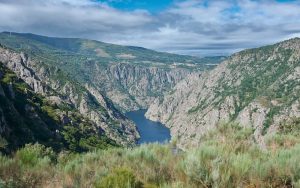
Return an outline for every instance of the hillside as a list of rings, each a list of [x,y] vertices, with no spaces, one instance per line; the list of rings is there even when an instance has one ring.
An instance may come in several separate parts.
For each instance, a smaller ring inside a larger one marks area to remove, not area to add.
[[[0,34],[0,43],[5,46],[19,52],[23,52],[31,56],[34,60],[41,61],[45,64],[58,67],[81,84],[87,83],[91,85],[111,99],[115,105],[124,111],[128,111],[143,108],[147,108],[155,98],[161,96],[172,88],[177,83],[191,73],[197,71],[197,72],[213,68],[217,64],[225,58],[223,57],[201,58],[164,53],[154,51],[138,47],[126,46],[120,46],[91,40],[71,38],[62,38],[46,37],[37,35],[12,33],[5,32]]]
[[[203,135],[210,130],[215,128],[220,122],[235,121],[246,127],[251,127],[255,129],[254,133],[256,142],[263,148],[265,148],[265,135],[274,134],[280,125],[296,122],[300,119],[300,38],[295,38],[272,45],[259,48],[242,51],[231,56],[213,70],[202,75],[196,74],[191,75],[176,85],[172,92],[164,96],[164,99],[158,100],[150,106],[146,116],[152,120],[163,122],[170,128],[173,138],[177,138],[179,143],[183,147],[194,146],[199,144]]]
[[[40,101],[36,101],[36,105],[41,107],[53,117],[64,124],[68,125],[71,131],[75,134],[83,134],[82,138],[89,135],[95,136],[96,141],[92,141],[97,143],[97,136],[99,133],[104,134],[121,145],[134,145],[139,136],[134,124],[115,108],[111,101],[104,96],[92,86],[88,85],[82,85],[72,78],[64,73],[60,68],[38,61],[23,53],[19,53],[5,47],[0,47],[0,59],[1,65],[16,74],[16,77],[27,84],[28,88],[32,90],[32,92],[45,98],[49,102],[43,103]],[[19,123],[9,123],[7,126],[20,126]],[[78,133],[78,128],[88,132],[85,133]],[[81,136],[77,135],[74,142],[78,142]],[[34,134],[40,134],[39,130]],[[22,106],[20,110],[25,110]],[[26,99],[26,95],[25,97],[21,102]],[[6,131],[1,133],[6,134]],[[49,124],[52,125],[51,121]]]
[[[68,104],[64,103],[59,104],[54,104],[48,99],[41,95],[34,92],[30,87],[13,72],[6,68],[3,63],[0,63],[0,139],[1,145],[0,150],[6,153],[9,153],[23,146],[28,143],[33,143],[37,142],[46,146],[51,147],[56,151],[60,151],[64,149],[79,152],[99,148],[105,148],[118,145],[115,142],[107,138],[102,130],[96,129],[96,124],[81,115]]]

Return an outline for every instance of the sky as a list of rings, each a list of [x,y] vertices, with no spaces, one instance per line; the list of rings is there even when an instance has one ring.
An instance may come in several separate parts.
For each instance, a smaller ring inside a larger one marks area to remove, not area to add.
[[[300,36],[300,0],[0,0],[0,31],[8,31],[37,34],[60,37],[75,37],[92,39],[110,43],[143,47],[161,51],[199,56],[206,56],[227,55],[245,49],[274,43],[286,39]]]

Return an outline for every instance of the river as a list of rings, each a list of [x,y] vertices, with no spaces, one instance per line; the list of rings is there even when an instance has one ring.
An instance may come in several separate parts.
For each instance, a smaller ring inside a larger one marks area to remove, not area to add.
[[[171,136],[170,135],[170,130],[162,124],[161,123],[152,121],[145,118],[145,116],[146,110],[138,110],[136,111],[132,111],[125,114],[129,119],[133,121],[136,125],[141,137],[138,141],[138,144],[156,142],[163,143],[170,140]]]

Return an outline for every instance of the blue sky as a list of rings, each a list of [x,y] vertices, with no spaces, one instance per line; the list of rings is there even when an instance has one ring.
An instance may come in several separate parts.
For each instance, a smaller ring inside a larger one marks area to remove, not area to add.
[[[108,4],[113,7],[121,10],[130,11],[138,9],[143,9],[148,11],[152,13],[157,13],[166,9],[173,5],[174,3],[179,2],[185,2],[182,0],[134,0],[97,0],[97,2],[103,2]],[[276,0],[277,2],[282,3],[291,3],[297,1],[295,0]],[[209,2],[209,0],[205,0],[201,2],[203,6],[207,6]],[[234,12],[239,9],[236,5],[232,10]],[[229,0],[236,4],[237,1],[231,0]]]
[[[111,1],[97,1],[100,2],[105,2],[115,8],[127,11],[130,11],[138,9],[143,9],[148,11],[152,13],[157,13],[164,10],[170,6],[174,3],[173,0],[147,0],[149,1],[143,0],[113,0]]]
[[[147,0],[29,0],[0,0],[0,31],[27,32],[51,36],[66,37],[77,37],[93,39],[116,44],[140,46],[160,51],[164,51],[182,54],[186,54],[199,56],[226,55],[245,49],[273,43],[290,38],[300,36],[300,0]]]

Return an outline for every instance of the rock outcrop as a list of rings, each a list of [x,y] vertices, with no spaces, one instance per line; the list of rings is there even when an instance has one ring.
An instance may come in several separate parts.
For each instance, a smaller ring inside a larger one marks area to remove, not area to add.
[[[144,109],[148,108],[153,101],[157,98],[161,97],[164,93],[168,91],[172,88],[181,80],[190,74],[191,74],[192,70],[181,68],[172,68],[152,67],[137,65],[132,65],[128,63],[113,63],[101,68],[101,65],[96,64],[92,65],[95,67],[91,73],[91,81],[99,90],[103,90],[110,99],[121,109],[125,111],[130,111],[140,109]]]

